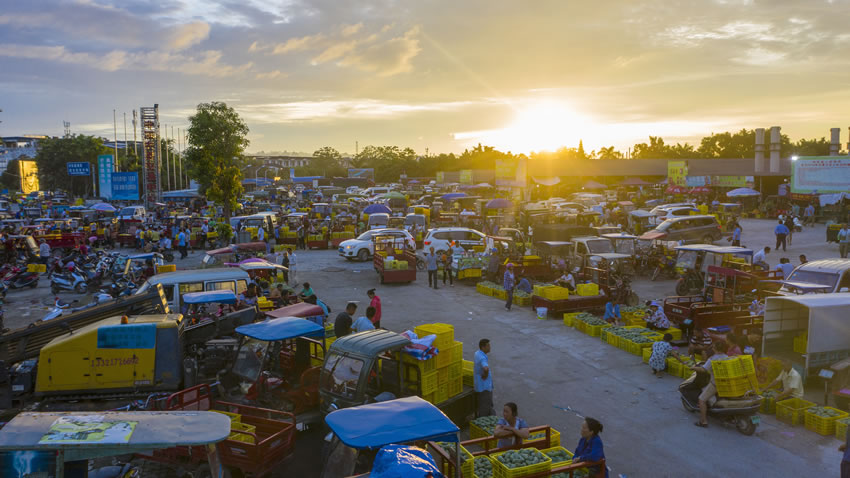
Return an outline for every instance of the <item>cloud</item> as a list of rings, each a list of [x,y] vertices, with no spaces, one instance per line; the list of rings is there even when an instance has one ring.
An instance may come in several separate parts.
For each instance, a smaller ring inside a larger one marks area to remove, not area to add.
[[[412,28],[403,35],[378,44],[370,45],[360,52],[352,54],[341,61],[341,65],[353,66],[361,70],[371,72],[378,72],[379,76],[389,76],[412,71],[412,60],[418,55],[421,50],[417,36],[419,32],[419,28]]]
[[[171,29],[166,42],[168,49],[176,51],[180,51],[197,44],[208,38],[210,30],[210,25],[202,21],[196,21],[191,23],[180,25]]]
[[[251,104],[239,105],[237,108],[242,116],[252,122],[273,124],[312,121],[330,121],[338,119],[385,119],[425,112],[455,111],[477,104],[471,101],[420,103],[403,103],[391,102],[374,99],[361,99],[359,100],[334,100],[298,101],[279,103]]]
[[[254,77],[259,80],[265,80],[281,78],[285,78],[287,75],[278,70],[274,70],[274,71],[259,73]]]
[[[271,47],[271,53],[277,55],[283,55],[288,53],[311,49],[322,42],[325,39],[324,35],[319,34],[317,35],[310,35],[298,38],[291,38],[284,43],[280,43]]]

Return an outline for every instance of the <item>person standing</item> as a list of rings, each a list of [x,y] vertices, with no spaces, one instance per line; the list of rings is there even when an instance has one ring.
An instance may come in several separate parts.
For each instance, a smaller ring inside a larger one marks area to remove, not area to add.
[[[476,394],[477,408],[477,417],[491,416],[495,414],[493,403],[493,382],[489,364],[489,354],[491,350],[490,339],[483,338],[479,342],[479,350],[475,352],[474,357],[473,369],[474,379],[474,390]]]
[[[800,213],[800,207],[797,203],[793,203],[791,209],[791,215],[794,217],[799,217]]]
[[[586,417],[581,427],[580,433],[581,437],[575,450],[573,458],[573,463],[583,462],[596,462],[605,459],[603,444],[599,434],[603,429],[603,425],[597,420],[590,417]],[[598,476],[599,471],[599,466],[589,467],[592,476]],[[609,477],[606,465],[605,474],[605,478]]]
[[[450,250],[445,252],[442,257],[441,261],[444,273],[442,282],[445,287],[447,277],[449,283],[452,288],[453,286],[452,267],[453,259],[453,255],[450,247]]]
[[[732,242],[732,246],[739,247],[741,246],[741,241],[742,229],[740,225],[736,219],[733,225]]]
[[[804,212],[804,224],[810,225],[810,227],[814,227],[815,221],[814,215],[815,211],[814,205],[810,203],[806,208]]]
[[[787,238],[788,240],[788,245],[793,245],[793,241],[794,223],[794,218],[790,215],[786,215],[784,219],[784,224],[787,229],[789,230]]]
[[[288,251],[289,264],[290,262],[289,268],[289,272],[288,277],[294,282],[296,281],[297,263],[297,258],[293,248]]]
[[[425,255],[425,259],[428,275],[429,287],[433,286],[434,290],[438,289],[437,277],[438,263],[438,259],[433,246],[429,248],[429,253]]]
[[[515,277],[513,271],[513,264],[508,262],[503,278],[503,287],[506,293],[506,299],[505,308],[509,311],[511,310],[513,299],[513,294],[515,286]]]
[[[178,245],[179,251],[181,255],[181,260],[186,258],[187,254],[186,249],[186,235],[184,231],[180,230],[180,231],[177,237],[178,241]]]
[[[778,252],[780,245],[782,246],[783,252],[786,251],[786,238],[790,232],[788,228],[783,224],[782,220],[780,220],[774,231],[776,238],[776,243],[775,248]]]
[[[47,264],[50,257],[51,251],[49,244],[46,243],[45,239],[40,239],[39,252],[40,263]]]
[[[339,313],[335,319],[334,326],[335,337],[338,339],[350,334],[353,322],[352,315],[356,312],[357,306],[355,302],[348,302],[344,311]]]
[[[848,230],[847,224],[843,224],[841,230],[839,230],[837,238],[839,243],[839,250],[841,258],[847,258],[848,254],[848,250],[850,250],[850,230]]]
[[[205,220],[202,225],[201,229],[200,240],[201,248],[204,249],[206,248],[207,240],[208,235],[209,231],[208,221]]]
[[[370,299],[370,307],[373,307],[375,310],[375,314],[372,318],[373,325],[377,329],[381,327],[381,316],[382,314],[381,301],[380,297],[376,295],[374,288],[367,291],[367,295]]]
[[[290,269],[291,259],[286,251],[284,251],[281,260],[281,265],[286,268],[282,271],[284,283],[289,284],[290,274],[289,275]]]

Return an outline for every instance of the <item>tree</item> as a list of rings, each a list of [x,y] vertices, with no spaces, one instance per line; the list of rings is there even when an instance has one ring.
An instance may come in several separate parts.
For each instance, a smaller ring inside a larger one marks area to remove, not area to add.
[[[580,140],[577,151],[577,154],[580,159],[588,159],[588,157],[585,152],[583,145],[583,141],[581,140]]]
[[[804,156],[825,156],[829,155],[830,149],[830,143],[824,136],[819,139],[813,139],[809,140],[805,139],[801,139],[791,147],[791,155]]]
[[[0,184],[2,187],[11,191],[16,190],[20,190],[21,186],[21,181],[19,173],[19,159],[14,159],[8,162],[6,170],[0,176]]]
[[[230,218],[232,210],[236,208],[236,201],[243,191],[241,183],[242,175],[238,165],[249,142],[247,135],[250,130],[235,110],[223,102],[199,103],[196,113],[188,119],[190,124],[188,131],[189,145],[184,154],[184,161],[189,177],[197,180],[200,188],[199,193],[222,205],[226,219]]]
[[[602,147],[599,151],[596,156],[599,159],[623,159],[623,154],[619,151],[615,150],[614,146],[607,147]]]
[[[40,187],[44,190],[64,189],[78,196],[85,196],[91,191],[92,183],[92,177],[68,177],[66,163],[71,162],[89,162],[92,171],[97,171],[97,157],[101,154],[109,154],[113,151],[103,146],[103,140],[94,136],[78,135],[70,135],[72,136],[48,138],[41,140],[35,159],[38,169]]]
[[[308,171],[313,171],[326,177],[345,176],[345,171],[341,164],[342,155],[336,149],[326,146],[317,150],[312,154],[313,158],[310,164],[307,168]]]

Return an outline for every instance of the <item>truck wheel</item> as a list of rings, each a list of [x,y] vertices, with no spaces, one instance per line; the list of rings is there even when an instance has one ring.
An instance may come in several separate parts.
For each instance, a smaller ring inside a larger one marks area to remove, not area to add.
[[[750,417],[746,416],[738,416],[735,420],[736,429],[742,434],[746,436],[752,436],[756,429],[756,424],[753,423]]]
[[[358,252],[357,256],[359,260],[363,262],[367,261],[369,255],[368,250],[364,249],[362,249]]]

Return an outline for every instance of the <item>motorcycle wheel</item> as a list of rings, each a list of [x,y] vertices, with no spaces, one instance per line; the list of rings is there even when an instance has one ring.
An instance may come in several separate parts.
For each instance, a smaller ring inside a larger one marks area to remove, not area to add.
[[[689,291],[689,289],[686,280],[682,279],[679,279],[676,284],[675,291],[678,296],[686,296]]]
[[[416,266],[418,271],[420,271],[420,272],[425,270],[425,263],[422,259],[418,258],[417,257],[417,261]]]
[[[651,275],[651,281],[656,281],[656,280],[660,274],[660,266],[656,266]]]
[[[684,397],[681,397],[681,401],[685,410],[692,413],[697,411],[697,409],[691,406],[688,402]]]
[[[172,253],[167,253],[164,255],[164,259],[169,262],[173,262],[174,261],[174,257]]]
[[[74,287],[74,291],[79,294],[83,294],[87,293],[88,289],[87,285],[84,283],[79,283]]]
[[[753,423],[750,417],[746,416],[738,416],[735,420],[735,425],[737,430],[742,434],[746,436],[752,436],[756,429],[756,424]]]
[[[58,286],[54,284],[55,285],[51,285],[51,290],[52,294],[57,295],[61,290]]]

